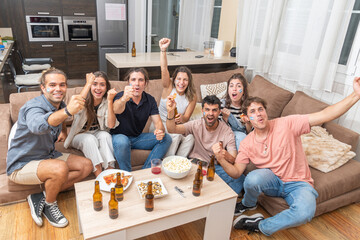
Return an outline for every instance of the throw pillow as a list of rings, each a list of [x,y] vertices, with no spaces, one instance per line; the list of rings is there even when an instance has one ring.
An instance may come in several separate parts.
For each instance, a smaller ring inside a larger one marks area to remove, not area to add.
[[[341,166],[351,159],[356,155],[354,152],[350,151],[351,147],[350,145],[341,142],[336,139],[331,135],[323,128],[318,126],[311,127],[311,132],[307,134],[301,136],[302,143],[309,165],[314,168],[326,173],[331,171]]]
[[[215,95],[220,99],[224,97],[226,93],[227,89],[227,82],[221,82],[221,83],[202,85],[200,85],[201,95],[202,99],[203,99],[208,95]]]

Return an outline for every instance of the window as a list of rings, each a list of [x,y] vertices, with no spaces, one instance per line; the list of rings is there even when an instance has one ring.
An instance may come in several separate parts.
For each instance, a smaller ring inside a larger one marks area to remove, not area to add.
[[[210,36],[217,39],[218,37],[219,27],[221,11],[222,4],[222,0],[215,0],[214,5],[213,15],[211,29],[211,34]]]
[[[360,17],[360,0],[356,0],[350,20],[346,35],[342,49],[339,61],[339,64],[343,65],[347,65],[350,55],[351,51],[356,35],[356,33],[358,29]]]

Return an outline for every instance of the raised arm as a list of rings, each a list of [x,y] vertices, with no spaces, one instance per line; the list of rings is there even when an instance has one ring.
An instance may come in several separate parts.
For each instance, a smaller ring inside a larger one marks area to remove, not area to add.
[[[164,100],[170,93],[172,89],[172,85],[169,72],[168,69],[167,57],[166,53],[166,49],[169,47],[171,40],[167,38],[163,38],[159,41],[160,52],[160,56],[161,76],[163,88],[162,97]]]
[[[108,111],[107,114],[107,126],[110,128],[114,128],[115,126],[116,121],[116,117],[113,108],[113,100],[115,96],[117,93],[115,89],[115,88],[111,89],[107,92]]]
[[[232,164],[235,162],[236,153],[238,153],[235,151],[229,152],[224,149],[221,142],[217,143],[212,146],[212,149],[217,160],[220,159],[222,159]]]
[[[121,114],[125,109],[126,104],[133,96],[133,87],[131,86],[126,86],[124,90],[124,92],[123,96],[119,99],[115,100],[115,102],[113,104],[113,109],[115,114]]]
[[[78,95],[73,95],[71,98],[69,103],[66,108],[68,112],[70,115],[74,115],[84,108],[85,104],[85,100],[82,96]],[[66,120],[68,116],[66,112],[65,113],[65,108],[64,108],[55,112],[50,115],[47,121],[48,121],[49,125],[53,126],[57,126]]]
[[[91,86],[95,80],[96,77],[95,76],[93,73],[87,73],[86,76],[86,83],[81,92],[80,95],[81,96],[82,96],[85,100],[87,96],[89,91],[90,91]]]
[[[355,77],[353,83],[353,87],[354,91],[348,96],[339,102],[330,106],[329,106],[321,111],[314,113],[308,114],[309,122],[311,126],[320,125],[324,123],[335,119],[339,117],[349,110],[360,98],[360,77]]]

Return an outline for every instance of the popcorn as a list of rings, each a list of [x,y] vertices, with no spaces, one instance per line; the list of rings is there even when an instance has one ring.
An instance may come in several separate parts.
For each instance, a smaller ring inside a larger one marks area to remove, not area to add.
[[[163,164],[163,167],[167,170],[176,173],[182,173],[188,171],[191,167],[191,163],[189,160],[182,158],[176,158],[172,159]]]

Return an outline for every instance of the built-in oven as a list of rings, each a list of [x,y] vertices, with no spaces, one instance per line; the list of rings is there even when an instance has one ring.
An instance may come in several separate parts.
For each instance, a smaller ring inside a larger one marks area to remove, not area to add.
[[[65,41],[96,41],[96,18],[94,17],[82,17],[64,16],[63,18]]]
[[[61,16],[33,16],[27,15],[26,18],[27,27],[29,40],[30,42],[35,41],[64,41],[63,32],[62,20]]]

